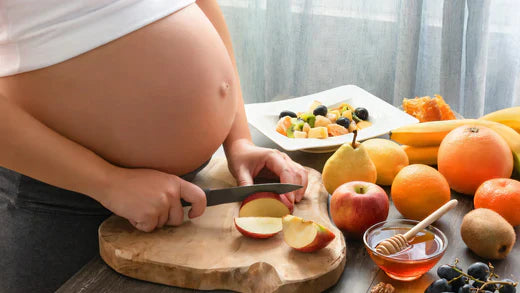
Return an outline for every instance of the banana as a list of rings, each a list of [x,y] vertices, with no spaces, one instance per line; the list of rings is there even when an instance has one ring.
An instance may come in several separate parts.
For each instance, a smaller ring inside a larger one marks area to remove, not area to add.
[[[420,164],[433,165],[437,165],[437,155],[439,147],[440,146],[417,147],[406,145],[401,145],[401,146],[408,156],[409,164]]]
[[[399,143],[416,147],[439,146],[445,136],[452,130],[463,125],[471,125],[484,126],[492,129],[500,135],[508,144],[513,154],[514,166],[513,177],[520,178],[520,134],[510,127],[497,122],[480,119],[462,119],[458,120],[451,120],[428,122],[421,123],[405,126],[392,130],[389,138]]]
[[[504,124],[512,128],[520,134],[520,106],[516,107],[513,107],[500,110],[490,113],[480,118],[481,119],[497,122]]]
[[[470,119],[462,119],[460,120],[446,120],[442,121],[426,122],[405,126],[395,129],[390,132],[390,139],[391,139],[401,144],[417,147],[439,146],[444,137],[452,130],[460,126],[469,124]],[[477,120],[470,120],[475,121]]]

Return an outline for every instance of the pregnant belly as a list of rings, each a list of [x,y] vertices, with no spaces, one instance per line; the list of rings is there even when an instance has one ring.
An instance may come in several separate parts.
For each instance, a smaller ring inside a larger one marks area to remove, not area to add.
[[[65,62],[42,69],[1,79],[0,86],[5,95],[48,126],[68,138],[90,149],[109,161],[120,166],[152,168],[179,175],[189,172],[204,163],[221,144],[229,132],[235,115],[237,104],[233,67],[224,45],[210,22],[196,5],[192,5],[130,34]]]

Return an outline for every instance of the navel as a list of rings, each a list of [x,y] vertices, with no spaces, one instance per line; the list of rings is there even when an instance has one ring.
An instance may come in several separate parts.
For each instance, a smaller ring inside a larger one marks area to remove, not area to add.
[[[224,98],[229,95],[231,88],[231,87],[230,83],[223,81],[220,87],[220,95],[223,99]]]

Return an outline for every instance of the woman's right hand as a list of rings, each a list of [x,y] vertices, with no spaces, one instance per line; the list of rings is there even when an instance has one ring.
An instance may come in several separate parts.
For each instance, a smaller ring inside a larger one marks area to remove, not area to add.
[[[165,225],[170,225],[177,226],[183,223],[184,217],[184,213],[180,199],[190,202],[192,206],[188,214],[189,218],[199,217],[204,212],[206,205],[206,198],[205,194],[201,188],[174,175],[150,169],[133,169],[117,168],[112,175],[110,186],[99,200],[102,205],[116,214],[129,220],[130,223],[138,229],[147,232],[152,231]]]

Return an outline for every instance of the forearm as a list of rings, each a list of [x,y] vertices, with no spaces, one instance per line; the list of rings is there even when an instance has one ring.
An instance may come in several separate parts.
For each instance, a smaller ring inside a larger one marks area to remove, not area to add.
[[[223,144],[226,153],[230,152],[236,142],[246,142],[251,143],[251,137],[247,122],[242,95],[236,62],[232,45],[231,39],[224,17],[216,0],[196,0],[198,5],[211,22],[220,36],[227,50],[234,67],[236,84],[237,102],[238,102],[236,115],[230,132]]]
[[[40,122],[16,105],[4,97],[0,96],[0,154],[0,165],[47,183],[56,186],[88,195],[99,201],[106,187],[108,175],[115,167],[104,160],[91,151],[72,141],[60,135]]]

